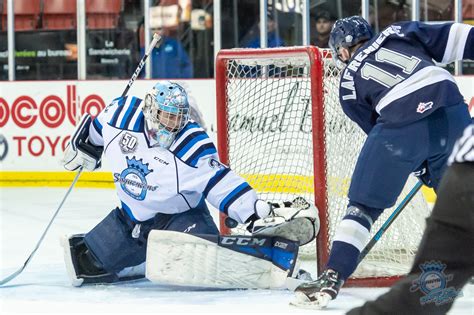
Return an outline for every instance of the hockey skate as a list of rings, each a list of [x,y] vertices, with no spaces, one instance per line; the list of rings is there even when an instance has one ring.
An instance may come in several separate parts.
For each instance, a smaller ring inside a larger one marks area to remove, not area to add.
[[[314,309],[323,309],[328,305],[329,301],[335,299],[344,281],[339,278],[339,274],[335,271],[331,270],[324,270],[317,280],[308,283],[304,283],[297,287],[295,291],[295,299],[289,304],[291,305],[303,308]]]

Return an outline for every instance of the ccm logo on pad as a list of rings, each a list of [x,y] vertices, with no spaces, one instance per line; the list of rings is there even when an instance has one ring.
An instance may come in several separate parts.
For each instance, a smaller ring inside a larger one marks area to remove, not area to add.
[[[260,239],[249,237],[222,237],[221,242],[221,244],[226,245],[235,245],[233,244],[240,245],[255,245],[264,246],[266,241],[266,239]]]

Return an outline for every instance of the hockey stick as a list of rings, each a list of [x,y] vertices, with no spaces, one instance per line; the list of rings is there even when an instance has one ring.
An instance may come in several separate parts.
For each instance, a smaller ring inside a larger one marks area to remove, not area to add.
[[[148,49],[140,61],[136,69],[128,83],[126,87],[121,96],[122,97],[126,96],[131,86],[140,73],[148,57],[155,46],[158,47],[161,45],[161,36],[156,33],[153,35],[153,39]]]
[[[374,236],[360,253],[359,258],[357,264],[359,264],[366,256],[369,252],[375,245],[382,236],[402,211],[408,204],[420,189],[423,185],[421,181],[418,181],[417,183],[411,190],[389,217]]]
[[[27,266],[38,249],[50,227],[54,221],[56,217],[70,193],[78,180],[83,169],[82,170],[82,166],[77,173],[67,192],[66,193],[63,198],[57,209],[50,220],[46,228],[37,243],[35,247],[25,262],[22,267],[9,276],[5,278],[0,281],[0,287],[18,276]],[[127,93],[144,66],[146,60],[154,47],[160,42],[161,45],[161,36],[155,33],[152,41],[149,48],[142,58],[127,85],[122,95],[123,98]]]
[[[0,281],[0,286],[5,284],[13,279],[17,276],[24,270],[31,260],[31,259],[36,252],[43,240],[46,234],[60,210],[62,206],[78,180],[82,171],[82,166],[77,173],[73,181],[58,207],[48,224],[46,228],[40,238],[35,247],[25,262],[22,267],[12,274],[4,279]]]

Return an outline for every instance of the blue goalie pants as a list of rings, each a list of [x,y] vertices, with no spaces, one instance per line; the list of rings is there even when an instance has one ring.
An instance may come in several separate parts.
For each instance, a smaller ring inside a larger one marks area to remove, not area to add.
[[[113,210],[96,226],[91,231],[85,235],[84,240],[86,245],[89,249],[94,257],[103,267],[107,272],[116,273],[127,267],[137,266],[145,261],[148,235],[151,229],[176,231],[180,232],[196,234],[218,234],[218,230],[204,201],[198,207],[182,213],[176,214],[165,214],[159,213],[152,219],[142,222],[134,222],[123,209],[117,208]]]

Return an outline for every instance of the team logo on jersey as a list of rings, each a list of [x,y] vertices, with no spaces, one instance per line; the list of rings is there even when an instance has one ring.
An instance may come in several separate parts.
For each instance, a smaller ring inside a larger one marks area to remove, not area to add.
[[[418,104],[417,111],[419,113],[423,113],[432,108],[433,107],[433,103],[431,100],[430,102],[424,103],[425,102],[421,102]]]
[[[447,275],[443,272],[447,266],[439,261],[429,261],[419,265],[422,272],[419,278],[413,281],[409,291],[414,292],[419,290],[425,295],[419,299],[422,305],[430,303],[434,303],[438,306],[452,301],[457,297],[462,295],[461,289],[457,291],[454,287],[447,287],[447,283],[454,277],[451,275]]]
[[[221,168],[225,168],[225,166],[221,163],[215,159],[213,158],[211,159],[210,159],[208,163],[211,168],[215,168],[219,169]]]
[[[124,154],[131,153],[135,152],[138,144],[138,139],[134,136],[127,132],[121,137],[119,143],[121,150]]]
[[[148,163],[143,163],[142,159],[138,160],[134,157],[130,159],[126,157],[128,167],[119,174],[114,172],[114,182],[119,182],[123,191],[133,198],[137,200],[144,200],[148,191],[155,191],[159,186],[148,185],[146,178],[147,175],[154,171],[148,168]]]

